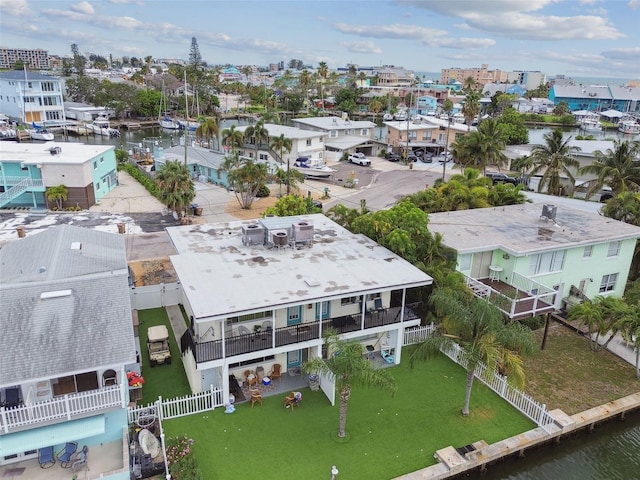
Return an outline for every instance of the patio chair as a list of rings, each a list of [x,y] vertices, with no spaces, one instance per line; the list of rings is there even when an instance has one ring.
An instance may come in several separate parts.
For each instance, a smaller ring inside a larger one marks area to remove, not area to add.
[[[40,467],[44,469],[52,467],[56,462],[54,454],[54,446],[48,446],[50,447],[45,447],[38,449],[38,459]]]
[[[115,371],[116,370],[110,369],[104,372],[102,376],[102,385],[104,386],[117,385],[117,375]]]
[[[10,408],[18,406],[22,403],[20,399],[20,391],[19,387],[13,387],[5,389],[5,399],[3,405],[6,408]]]
[[[281,366],[279,363],[275,363],[272,367],[272,369],[268,376],[272,381],[276,378],[281,382]]]
[[[70,461],[72,456],[77,450],[77,442],[67,442],[64,449],[57,454],[57,458],[60,463],[62,468],[69,468],[71,465]]]
[[[250,335],[251,333],[247,327],[243,326],[239,326],[238,329],[239,336],[240,335]]]
[[[75,452],[70,459],[72,472],[77,472],[85,468],[89,469],[88,468],[87,463],[88,452],[89,450],[87,445],[84,445],[82,450]]]
[[[258,390],[250,390],[251,396],[251,406],[253,409],[254,404],[259,402],[262,407],[263,402],[263,399],[260,391]]]
[[[286,396],[284,402],[284,407],[286,408],[290,408],[292,412],[294,408],[295,407],[299,407],[300,403],[302,399],[302,394],[299,392],[291,392],[291,394]]]
[[[258,384],[258,378],[254,373],[254,372],[250,370],[246,370],[244,373],[246,384],[249,388],[253,386],[259,385]]]

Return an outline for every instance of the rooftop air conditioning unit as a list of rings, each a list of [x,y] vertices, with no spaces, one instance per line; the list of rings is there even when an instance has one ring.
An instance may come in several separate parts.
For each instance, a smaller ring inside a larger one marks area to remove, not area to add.
[[[288,246],[289,236],[286,230],[276,230],[271,232],[271,241],[275,247],[279,247]]]
[[[542,209],[541,218],[543,218],[547,220],[550,220],[555,221],[557,210],[557,206],[550,204],[545,204]]]
[[[293,225],[293,235],[295,242],[300,243],[305,242],[309,242],[313,240],[314,230],[313,224],[308,222],[299,222],[294,224]]]
[[[247,225],[242,225],[242,241],[243,245],[247,246],[252,245],[259,245],[264,243],[264,232],[265,230],[263,226],[258,224],[251,224]]]
[[[61,147],[57,146],[55,147],[51,147],[49,150],[49,151],[52,156],[57,155],[59,155],[61,152]]]

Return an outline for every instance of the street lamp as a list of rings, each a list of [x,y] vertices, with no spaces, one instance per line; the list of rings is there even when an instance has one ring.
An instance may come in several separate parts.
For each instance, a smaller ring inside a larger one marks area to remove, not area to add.
[[[336,466],[334,465],[332,465],[331,470],[331,480],[335,480],[335,479],[339,472]]]

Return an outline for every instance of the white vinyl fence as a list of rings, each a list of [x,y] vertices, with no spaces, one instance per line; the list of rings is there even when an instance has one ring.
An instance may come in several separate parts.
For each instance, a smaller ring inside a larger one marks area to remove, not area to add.
[[[170,283],[137,287],[131,289],[131,301],[133,309],[141,310],[182,304],[182,296],[179,283]]]
[[[545,405],[535,400],[530,396],[509,384],[506,377],[495,371],[490,371],[485,364],[480,363],[475,367],[474,376],[543,429],[554,422]],[[404,345],[408,345],[422,341],[429,337],[435,329],[434,324],[422,327],[416,327],[405,330]],[[466,369],[468,364],[468,356],[458,344],[454,343],[447,347],[440,350],[452,360]]]

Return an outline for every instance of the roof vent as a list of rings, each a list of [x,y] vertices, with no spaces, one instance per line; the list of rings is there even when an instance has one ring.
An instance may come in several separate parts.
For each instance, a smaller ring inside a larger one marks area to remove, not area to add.
[[[307,243],[313,241],[314,229],[313,224],[308,222],[301,221],[297,223],[293,224],[293,238],[296,243]]]
[[[264,239],[265,235],[264,232],[265,230],[263,226],[256,223],[255,224],[243,225],[242,228],[242,241],[243,245],[247,246],[252,245],[259,245],[264,243]]]
[[[55,147],[51,147],[49,150],[49,151],[52,156],[61,154],[61,147],[57,146]]]
[[[557,206],[556,206],[552,204],[545,204],[542,209],[541,218],[545,219],[546,220],[551,220],[555,222],[556,215],[557,211]]]
[[[272,242],[275,247],[280,247],[287,246],[288,244],[288,237],[289,237],[288,233],[284,230],[277,230],[279,231],[275,231],[271,232],[271,238]]]

